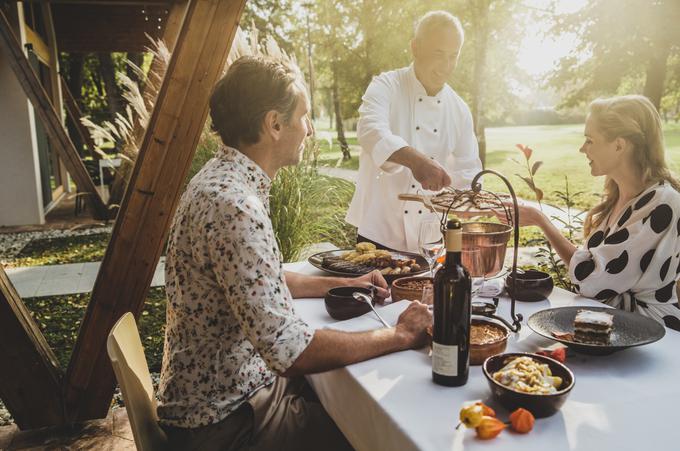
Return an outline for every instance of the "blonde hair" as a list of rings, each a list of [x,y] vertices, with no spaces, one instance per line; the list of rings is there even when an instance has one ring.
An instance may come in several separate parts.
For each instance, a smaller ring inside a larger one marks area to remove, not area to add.
[[[460,40],[460,44],[462,45],[464,40],[464,33],[462,25],[459,19],[448,12],[441,10],[431,11],[422,16],[416,23],[415,26],[414,38],[418,40],[433,30],[444,27],[450,27],[455,30]]]
[[[680,183],[670,170],[665,159],[665,150],[661,119],[656,109],[649,99],[640,95],[628,95],[602,99],[596,99],[589,106],[590,114],[598,130],[610,142],[617,138],[622,138],[633,145],[633,162],[640,170],[644,186],[656,182],[666,181],[680,192]],[[602,223],[612,211],[619,198],[619,192],[618,185],[608,176],[605,181],[603,201],[589,211],[584,222],[584,236],[589,236],[591,231]]]

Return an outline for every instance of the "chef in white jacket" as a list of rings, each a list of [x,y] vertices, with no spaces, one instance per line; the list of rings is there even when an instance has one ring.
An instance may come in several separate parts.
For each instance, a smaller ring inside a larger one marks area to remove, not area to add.
[[[464,36],[460,20],[443,10],[428,13],[418,21],[411,45],[414,60],[412,65],[375,76],[363,96],[358,125],[358,139],[362,148],[356,191],[346,218],[349,223],[358,227],[358,241],[370,241],[390,249],[418,252],[418,230],[422,220],[438,217],[419,203],[398,200],[400,193],[423,193],[440,190],[445,187],[468,188],[472,179],[482,168],[471,114],[468,107],[446,82],[456,66]]]

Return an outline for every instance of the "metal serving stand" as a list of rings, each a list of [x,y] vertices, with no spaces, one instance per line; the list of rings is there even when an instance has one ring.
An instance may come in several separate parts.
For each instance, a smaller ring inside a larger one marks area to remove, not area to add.
[[[481,193],[486,193],[498,203],[494,207],[500,207],[504,211],[508,224],[512,227],[514,234],[513,262],[510,274],[516,281],[519,238],[519,209],[516,194],[509,180],[499,172],[489,169],[485,169],[476,174],[471,183],[471,190],[453,191],[453,196],[447,207],[441,208],[436,208],[430,203],[429,207],[434,211],[442,211],[441,222],[441,232],[445,233],[447,220],[449,213],[467,204],[471,204],[479,211],[492,210],[493,207],[486,206],[480,207],[475,201],[475,197]],[[493,302],[482,302],[478,301],[472,303],[472,311],[473,315],[495,319],[501,322],[513,332],[519,332],[523,318],[521,314],[515,312],[515,300],[514,289],[509,292],[511,303],[511,322],[495,314],[500,299],[494,297]],[[513,202],[513,211],[509,210],[498,195],[492,192],[483,190],[478,180],[485,174],[494,175],[501,179],[507,187]]]

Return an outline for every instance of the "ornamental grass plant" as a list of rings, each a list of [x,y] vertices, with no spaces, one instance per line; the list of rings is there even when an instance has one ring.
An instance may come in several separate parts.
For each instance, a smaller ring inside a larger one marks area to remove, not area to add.
[[[270,194],[270,207],[272,223],[284,262],[298,261],[303,250],[311,244],[323,241],[329,241],[339,247],[346,247],[355,243],[356,231],[344,221],[344,216],[354,191],[354,186],[350,181],[318,174],[317,165],[320,145],[311,138],[305,145],[301,161],[298,165],[280,169],[273,182]]]

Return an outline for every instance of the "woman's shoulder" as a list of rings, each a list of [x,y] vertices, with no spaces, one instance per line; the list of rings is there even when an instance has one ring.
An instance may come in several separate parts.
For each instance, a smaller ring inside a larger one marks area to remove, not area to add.
[[[656,204],[666,203],[670,205],[674,210],[680,210],[680,192],[673,187],[670,183],[666,182],[660,182],[655,189],[658,194],[658,198]]]

